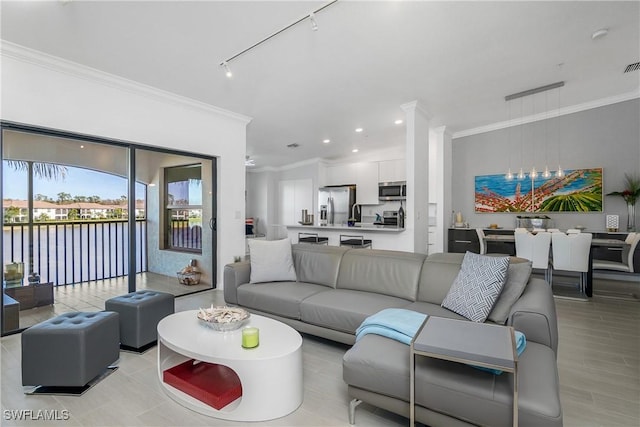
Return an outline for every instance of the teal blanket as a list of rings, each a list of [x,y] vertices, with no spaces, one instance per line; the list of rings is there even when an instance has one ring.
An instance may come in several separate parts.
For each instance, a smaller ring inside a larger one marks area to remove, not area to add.
[[[356,331],[356,342],[364,336],[368,334],[375,334],[387,337],[409,345],[416,333],[427,317],[427,315],[415,311],[404,309],[389,308],[381,311],[366,318]]]

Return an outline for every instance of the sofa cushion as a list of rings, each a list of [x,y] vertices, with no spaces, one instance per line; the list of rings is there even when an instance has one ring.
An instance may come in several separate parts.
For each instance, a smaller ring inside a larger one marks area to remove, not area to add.
[[[350,290],[334,289],[321,292],[304,299],[300,306],[301,320],[308,323],[354,334],[356,330],[367,317],[385,308],[402,308],[410,302],[400,298],[366,292]]]
[[[460,320],[469,320],[464,317],[452,311],[442,307],[438,304],[416,301],[403,308],[415,311],[431,316],[442,317]]]
[[[521,296],[529,280],[532,269],[532,264],[530,261],[518,262],[512,258],[508,267],[506,280],[504,286],[489,315],[488,319],[496,323],[504,324],[508,317],[510,310],[513,305]]]
[[[341,259],[348,248],[331,246],[302,244],[294,244],[292,248],[294,264],[298,277],[298,281],[318,284],[334,288],[336,287]]]
[[[239,286],[237,292],[238,300],[238,304],[242,306],[294,319],[300,319],[300,303],[306,298],[319,292],[326,290],[326,286],[301,282],[275,282],[256,285],[252,284],[246,284]]]
[[[250,283],[256,283],[278,281],[296,281],[297,279],[292,257],[291,248],[291,243],[289,239],[276,240],[270,241],[253,239],[249,239],[248,244],[249,245],[251,269],[250,278]]]
[[[489,314],[504,285],[509,264],[509,257],[501,257],[487,256],[466,252],[460,271],[447,295],[443,301],[442,306],[476,322],[484,322]]]
[[[419,301],[423,301],[440,305],[449,291],[460,270],[464,254],[456,253],[436,253],[428,257],[425,261],[421,273],[419,284],[419,289],[417,299]]]
[[[368,250],[364,251],[353,249],[345,253],[342,259],[336,288],[364,291],[415,301],[417,293],[418,282],[425,256],[421,254],[395,251],[377,250]]]
[[[416,404],[479,425],[510,426],[512,421],[512,375],[502,375],[498,376],[458,363],[423,357],[416,357]],[[349,385],[409,402],[409,346],[387,338],[375,335],[367,335],[346,352],[343,359],[343,379]],[[528,343],[519,360],[519,420],[521,426],[562,426],[562,413],[560,405],[558,376],[554,353],[549,347],[535,343]]]

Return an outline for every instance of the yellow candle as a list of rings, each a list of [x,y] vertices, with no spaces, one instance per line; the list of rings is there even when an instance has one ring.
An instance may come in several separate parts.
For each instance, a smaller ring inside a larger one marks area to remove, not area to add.
[[[254,327],[247,327],[242,330],[242,347],[247,348],[256,348],[259,344],[259,329]]]

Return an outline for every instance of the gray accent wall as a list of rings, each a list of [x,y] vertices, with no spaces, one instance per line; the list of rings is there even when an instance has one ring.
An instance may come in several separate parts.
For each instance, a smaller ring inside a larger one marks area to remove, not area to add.
[[[506,228],[514,228],[516,213],[474,213],[474,179],[477,175],[504,174],[510,166],[514,174],[521,166],[520,156],[522,152],[524,171],[530,170],[534,163],[539,172],[543,170],[547,161],[551,170],[556,170],[559,161],[564,169],[603,167],[604,193],[623,190],[624,173],[640,174],[640,99],[626,101],[519,126],[453,139],[452,196],[452,209],[461,212],[472,228],[488,226],[493,223]],[[605,215],[610,214],[619,215],[621,232],[625,230],[627,221],[626,205],[621,197],[605,196],[602,213],[554,213],[548,214],[554,221],[557,228],[564,229],[582,225],[593,231],[605,229]],[[640,228],[640,202],[636,207],[636,226]]]

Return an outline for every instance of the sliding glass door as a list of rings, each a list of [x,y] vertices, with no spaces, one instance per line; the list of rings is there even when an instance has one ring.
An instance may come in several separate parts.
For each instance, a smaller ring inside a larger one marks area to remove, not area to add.
[[[3,334],[28,327],[64,312],[102,310],[106,299],[137,289],[153,289],[179,295],[215,287],[215,234],[209,225],[215,211],[215,160],[179,153],[156,150],[100,139],[9,125],[2,129],[2,215],[3,307]]]

